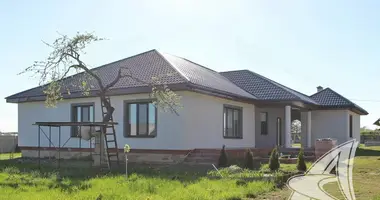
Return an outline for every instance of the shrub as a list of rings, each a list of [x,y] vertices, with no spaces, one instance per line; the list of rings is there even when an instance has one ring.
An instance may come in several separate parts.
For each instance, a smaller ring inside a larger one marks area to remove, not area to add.
[[[233,174],[240,173],[244,170],[243,169],[236,165],[232,165],[227,168],[224,168],[229,172],[227,173]]]
[[[225,149],[225,145],[224,144],[220,153],[220,155],[218,161],[218,167],[228,167],[228,159],[227,154]]]
[[[304,158],[304,152],[302,148],[301,148],[298,155],[297,160],[297,170],[304,172],[308,169],[307,168]]]
[[[277,147],[273,149],[269,160],[269,167],[271,171],[276,171],[280,168],[279,157],[277,149]]]
[[[245,157],[244,168],[252,170],[254,169],[254,163],[253,154],[251,150],[249,149],[248,148],[245,154]]]

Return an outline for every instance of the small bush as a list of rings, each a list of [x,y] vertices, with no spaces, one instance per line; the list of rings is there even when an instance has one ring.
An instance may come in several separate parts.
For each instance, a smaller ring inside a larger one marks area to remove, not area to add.
[[[234,174],[243,172],[243,169],[236,165],[232,165],[230,166],[226,168],[225,168],[228,172],[230,174]]]
[[[304,158],[304,152],[302,148],[301,148],[298,155],[297,160],[297,170],[300,171],[304,172],[308,169],[307,168]]]
[[[244,168],[252,170],[254,169],[254,163],[253,154],[251,150],[249,149],[248,148],[245,154],[245,159]]]
[[[272,151],[269,161],[269,167],[271,171],[276,171],[280,168],[279,157],[278,153],[277,148],[274,148]]]
[[[221,150],[218,162],[218,166],[219,168],[222,167],[228,167],[228,159],[227,154],[225,149],[225,145],[223,145],[222,150]]]

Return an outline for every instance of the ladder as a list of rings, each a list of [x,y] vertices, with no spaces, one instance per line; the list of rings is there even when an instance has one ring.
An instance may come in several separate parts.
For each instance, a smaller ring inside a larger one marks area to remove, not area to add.
[[[107,165],[109,170],[111,170],[111,159],[112,157],[116,157],[116,161],[118,166],[119,164],[119,154],[118,149],[115,129],[114,124],[110,124],[105,126],[101,128],[101,134],[104,134],[105,149],[106,159]],[[102,118],[107,115],[107,112],[106,107],[103,101],[104,100],[101,100],[102,114]],[[113,122],[113,118],[111,114],[111,116],[109,122]],[[107,97],[106,98],[111,105],[110,99],[111,98]]]

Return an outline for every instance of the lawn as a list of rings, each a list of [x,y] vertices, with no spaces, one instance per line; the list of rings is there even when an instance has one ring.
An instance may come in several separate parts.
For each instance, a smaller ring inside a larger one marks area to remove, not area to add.
[[[1,153],[0,156],[0,160],[4,160],[13,159],[21,157],[21,153]]]
[[[128,180],[121,172],[101,173],[88,167],[76,168],[63,168],[59,172],[54,172],[54,168],[46,167],[38,171],[35,164],[21,163],[15,160],[0,160],[0,199],[118,199],[154,200],[159,199],[213,199],[225,199],[229,200],[250,199],[288,199],[290,192],[286,187],[279,189],[275,187],[276,183],[256,180],[247,181],[243,178],[249,178],[261,176],[268,171],[268,165],[264,163],[258,171],[244,171],[238,174],[229,174],[223,169],[221,175],[215,171],[210,172],[211,167],[173,166],[169,167],[161,166],[130,165],[129,170],[130,174]],[[357,151],[354,166],[354,188],[357,199],[380,199],[380,159],[380,147],[361,147]],[[337,184],[325,185],[326,191],[339,198],[339,194]],[[292,164],[281,164],[281,171],[294,171],[296,167]],[[9,155],[3,155],[0,159],[9,158]],[[306,164],[310,166],[311,162]]]
[[[365,200],[370,199],[380,199],[380,161],[380,147],[367,147],[361,146],[356,152],[356,156],[354,162],[353,176],[354,188],[356,199],[361,199]],[[276,190],[272,192],[262,195],[257,199],[288,199],[290,192],[286,187],[282,190]],[[338,185],[335,183],[325,185],[324,189],[329,193],[339,198],[339,199],[343,199],[339,192]]]
[[[117,172],[105,174],[86,168],[60,169],[60,176],[50,168],[45,168],[38,172],[35,164],[16,162],[12,160],[0,160],[1,169],[0,176],[0,199],[75,199],[122,199],[145,200],[149,199],[153,200],[168,199],[196,199],[203,200],[227,199],[231,200],[246,199],[251,199],[259,196],[265,193],[275,190],[274,183],[262,181],[252,181],[242,182],[235,179],[217,179],[215,180],[207,178],[207,169],[195,169],[195,167],[180,167],[176,166],[168,167],[159,167],[149,168],[145,166],[136,166],[130,165],[130,174],[127,180],[125,175]]]

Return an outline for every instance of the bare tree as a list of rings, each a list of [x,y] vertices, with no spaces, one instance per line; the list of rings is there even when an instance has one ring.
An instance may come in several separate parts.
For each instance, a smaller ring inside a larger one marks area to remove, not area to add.
[[[97,73],[93,70],[82,60],[81,55],[85,53],[85,49],[90,43],[105,40],[91,33],[77,33],[73,38],[62,34],[52,43],[43,42],[52,50],[46,59],[42,61],[35,61],[33,65],[25,69],[19,74],[32,72],[39,80],[39,85],[44,86],[44,92],[46,96],[46,105],[49,107],[55,107],[57,103],[63,99],[63,93],[70,95],[71,91],[67,84],[69,81],[62,80],[70,78],[73,73],[83,72],[81,77],[80,84],[76,85],[83,95],[89,95],[92,87],[89,83],[90,79],[94,79],[98,86],[97,94],[100,98],[106,108],[106,114],[103,118],[103,122],[108,122],[114,111],[114,108],[107,97],[111,88],[123,78],[127,77],[137,82],[152,88],[150,95],[153,100],[155,105],[167,111],[168,110],[178,115],[177,109],[180,105],[179,101],[180,97],[175,93],[164,83],[162,83],[160,77],[153,77],[149,80],[143,80],[133,75],[129,69],[124,67],[120,68],[117,74],[112,81],[107,84],[104,83]]]

